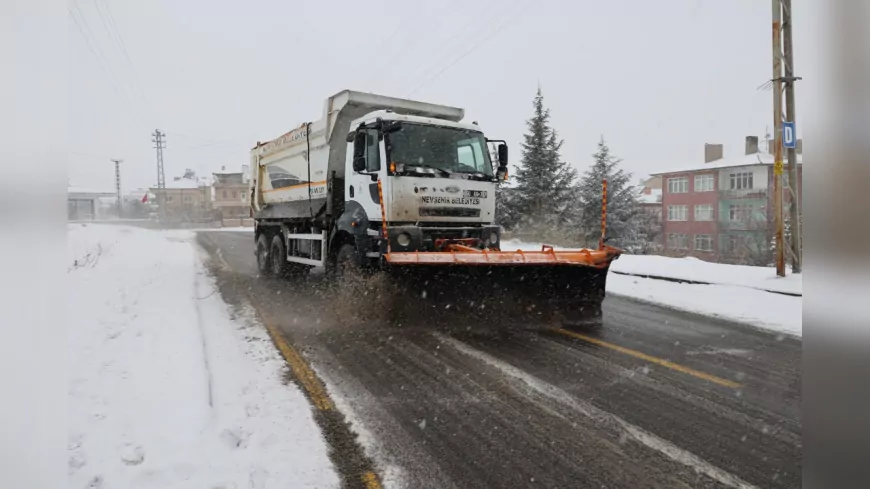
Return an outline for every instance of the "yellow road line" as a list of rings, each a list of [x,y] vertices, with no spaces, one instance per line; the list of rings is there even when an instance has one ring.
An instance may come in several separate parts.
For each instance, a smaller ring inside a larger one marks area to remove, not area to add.
[[[564,329],[554,329],[555,332],[606,348],[640,359],[704,380],[726,387],[737,389],[742,388],[741,384],[709,374],[660,358],[585,335]]]
[[[259,310],[264,324],[271,338],[288,364],[289,364],[294,374],[308,393],[314,404],[317,409],[327,411],[334,409],[334,405],[325,390],[325,389],[313,370],[299,353],[285,340],[283,336],[268,318]]]
[[[381,489],[381,485],[375,473],[371,471],[367,471],[362,475],[362,479],[364,484],[367,489]]]

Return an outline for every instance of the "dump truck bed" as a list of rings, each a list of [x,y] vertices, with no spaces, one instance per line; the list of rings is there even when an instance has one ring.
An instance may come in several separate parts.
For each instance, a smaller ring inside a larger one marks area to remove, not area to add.
[[[331,197],[328,183],[330,178],[344,178],[347,143],[346,138],[351,129],[351,122],[375,111],[386,110],[401,114],[435,118],[455,122],[460,121],[464,115],[464,109],[354,91],[346,90],[329,97],[325,102],[322,117],[318,120],[303,124],[271,141],[257,144],[251,151],[252,184],[256,185],[254,208],[258,214],[254,217],[291,218],[311,217],[322,211]]]

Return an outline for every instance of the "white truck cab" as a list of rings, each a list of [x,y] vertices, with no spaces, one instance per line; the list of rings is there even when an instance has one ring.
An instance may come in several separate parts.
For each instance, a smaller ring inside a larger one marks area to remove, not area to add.
[[[344,247],[351,246],[360,265],[374,265],[389,251],[441,251],[449,242],[481,249],[498,249],[501,229],[494,223],[496,183],[506,177],[507,148],[503,141],[488,141],[479,125],[460,122],[464,114],[462,109],[357,92],[345,91],[327,99],[322,120],[304,124],[274,140],[258,144],[252,151],[252,211],[257,226],[258,256],[272,252],[286,255],[287,262],[325,267]],[[495,163],[490,154],[490,143],[499,143]]]

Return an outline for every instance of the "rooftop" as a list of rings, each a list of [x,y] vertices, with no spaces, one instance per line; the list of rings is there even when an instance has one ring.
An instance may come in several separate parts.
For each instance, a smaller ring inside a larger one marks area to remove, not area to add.
[[[639,186],[639,192],[637,196],[637,202],[641,204],[656,204],[661,203],[662,199],[662,189],[658,188],[651,188],[649,194],[644,193],[644,188]]]
[[[723,158],[707,163],[698,163],[676,167],[667,170],[650,173],[654,176],[664,174],[688,172],[726,168],[759,165],[773,165],[774,159],[772,155],[762,152],[728,158]],[[797,155],[798,164],[802,164],[802,154]]]
[[[196,189],[202,187],[209,186],[209,184],[206,180],[202,179],[198,181],[193,179],[185,178],[178,178],[166,182],[165,187],[167,189],[176,189],[180,190],[187,189]],[[156,185],[151,187],[153,189],[157,188]]]
[[[114,196],[116,192],[112,191],[108,191],[104,189],[89,188],[85,187],[73,186],[68,186],[68,194],[73,195],[81,195],[104,196]]]

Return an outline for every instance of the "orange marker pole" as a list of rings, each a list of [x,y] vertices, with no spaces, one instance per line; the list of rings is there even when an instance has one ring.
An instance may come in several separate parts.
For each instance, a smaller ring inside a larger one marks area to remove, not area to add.
[[[599,243],[599,249],[603,249],[606,232],[606,224],[607,202],[607,181],[605,178],[602,182],[602,201],[601,224],[601,235]]]
[[[382,231],[383,237],[386,241],[387,245],[387,253],[389,254],[391,250],[389,238],[388,239],[387,222],[383,194],[382,185],[382,181],[379,179],[377,183],[378,189],[378,193],[382,218]]]

